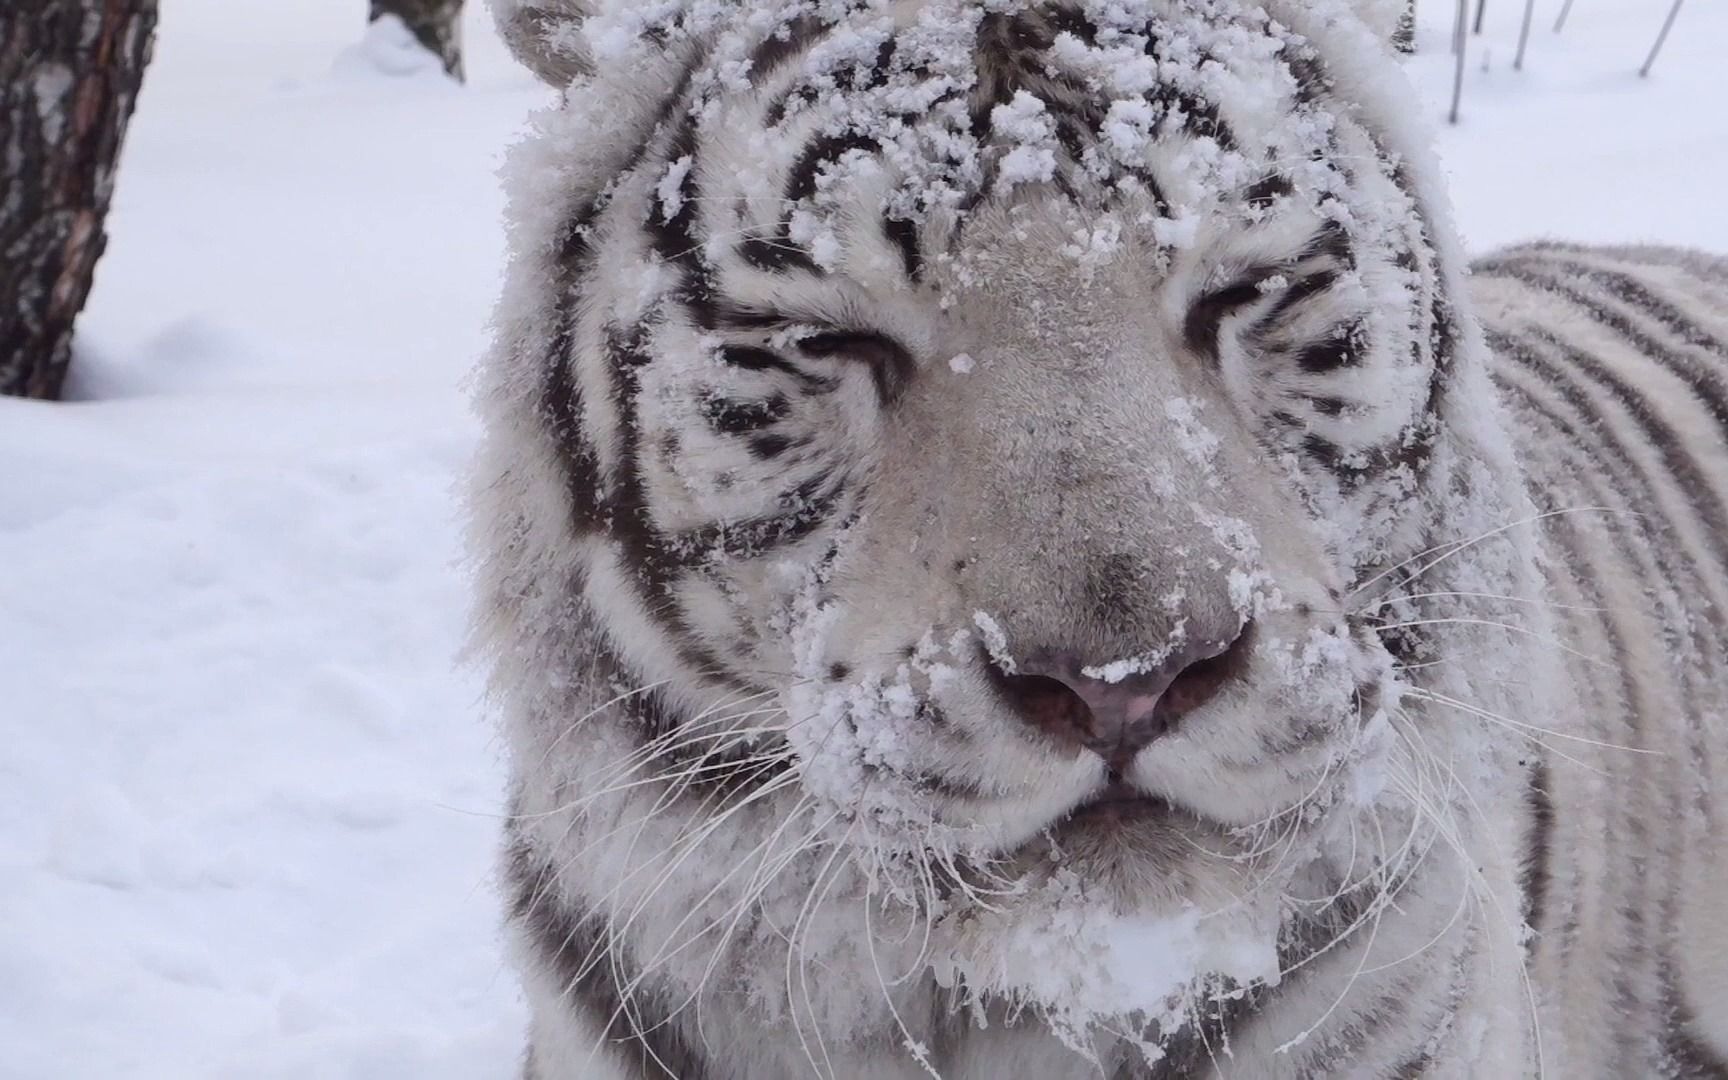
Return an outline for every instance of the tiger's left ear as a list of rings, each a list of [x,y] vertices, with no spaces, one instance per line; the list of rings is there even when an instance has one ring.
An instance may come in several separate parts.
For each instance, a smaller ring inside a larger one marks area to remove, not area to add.
[[[582,24],[592,14],[593,0],[490,0],[495,22],[504,41],[516,58],[549,85],[562,88],[591,70],[592,62],[588,43],[582,33]]]

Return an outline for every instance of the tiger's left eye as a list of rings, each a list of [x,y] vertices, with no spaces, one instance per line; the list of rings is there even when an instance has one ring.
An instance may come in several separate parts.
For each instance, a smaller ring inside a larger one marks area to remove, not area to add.
[[[890,405],[899,399],[915,373],[916,365],[912,354],[896,340],[884,334],[870,331],[831,330],[818,332],[798,338],[795,344],[803,355],[814,358],[843,360],[869,365],[880,403]]]

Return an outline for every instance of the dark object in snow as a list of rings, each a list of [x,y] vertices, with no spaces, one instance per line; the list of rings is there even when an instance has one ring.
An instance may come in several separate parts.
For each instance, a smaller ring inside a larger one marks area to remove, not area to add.
[[[59,397],[70,365],[73,325],[89,294],[95,266],[106,245],[104,223],[111,200],[118,154],[150,54],[157,15],[157,0],[9,0],[0,10],[0,253],[0,394],[50,399]]]
[[[1520,30],[1519,43],[1514,63],[1515,70],[1522,70],[1528,46],[1529,36],[1534,14],[1535,0],[1526,0],[1525,8]]]
[[[1454,23],[1453,42],[1452,48],[1455,59],[1454,83],[1449,116],[1449,123],[1458,124],[1460,117],[1462,92],[1466,60],[1467,44],[1466,25],[1468,0],[1458,0]]]
[[[1667,16],[1649,55],[1640,71],[1640,77],[1648,77],[1657,58],[1678,16],[1683,0],[1675,0]]]
[[[1677,19],[1684,0],[1674,0],[1665,18],[1662,26],[1648,56],[1638,72],[1641,77],[1648,77]],[[1554,26],[1556,34],[1564,29],[1573,5],[1573,0],[1565,0]],[[1523,44],[1521,39],[1518,67],[1522,66]],[[1528,33],[1528,14],[1525,33]]]
[[[376,21],[385,16],[395,16],[410,30],[423,47],[439,58],[446,72],[458,81],[463,81],[464,75],[460,45],[460,25],[463,0],[370,0],[369,21]]]

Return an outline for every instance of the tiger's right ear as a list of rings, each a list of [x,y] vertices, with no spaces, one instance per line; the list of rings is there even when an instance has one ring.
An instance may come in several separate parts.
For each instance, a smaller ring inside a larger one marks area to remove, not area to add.
[[[582,32],[582,25],[592,12],[594,0],[490,0],[496,25],[502,38],[516,59],[549,84],[560,89],[591,70],[592,62],[589,45]]]

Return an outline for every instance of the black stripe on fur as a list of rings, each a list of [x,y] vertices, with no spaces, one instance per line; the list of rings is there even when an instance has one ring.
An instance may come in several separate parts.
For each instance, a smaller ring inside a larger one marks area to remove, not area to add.
[[[819,20],[810,16],[801,16],[779,28],[760,43],[752,54],[750,60],[750,82],[753,87],[761,88],[777,70],[811,46],[828,27]]]
[[[510,918],[521,930],[536,961],[558,979],[569,1007],[585,1015],[639,1080],[662,1077],[678,1080],[703,1080],[711,1073],[698,1048],[684,1038],[670,1018],[670,1002],[644,984],[631,985],[637,973],[635,963],[621,942],[607,940],[606,919],[599,913],[577,909],[558,889],[554,870],[518,836],[508,846],[505,864],[505,884],[511,899]]]
[[[790,410],[790,403],[784,394],[776,392],[763,399],[740,399],[714,394],[704,397],[699,407],[700,413],[716,432],[731,435],[754,434],[786,417]]]
[[[725,672],[712,650],[698,640],[671,591],[675,573],[683,567],[677,550],[654,526],[642,473],[640,420],[637,406],[641,369],[652,361],[647,348],[648,328],[639,326],[629,330],[614,326],[607,329],[606,344],[612,387],[612,403],[618,426],[618,445],[603,504],[603,515],[608,534],[618,541],[625,558],[635,570],[646,612],[658,623],[687,665],[726,685],[743,686],[741,681]]]
[[[828,331],[800,338],[796,346],[807,356],[864,363],[869,367],[879,402],[884,406],[891,406],[901,397],[916,371],[916,364],[910,352],[898,342],[883,334],[865,331]]]
[[[740,521],[716,522],[685,530],[668,539],[667,547],[684,567],[697,567],[715,560],[730,558],[748,559],[757,558],[807,537],[825,522],[837,507],[845,487],[830,474],[822,472],[777,497],[780,511]]]
[[[821,277],[825,272],[806,250],[791,240],[788,228],[782,225],[773,236],[750,236],[743,240],[737,248],[740,257],[756,269],[776,273],[787,273],[798,271]]]
[[[1647,397],[1599,359],[1544,329],[1532,328],[1525,341],[1540,343],[1559,363],[1536,362],[1547,370],[1550,381],[1556,384],[1567,380],[1567,371],[1589,379],[1623,407],[1658,454],[1677,484],[1692,495],[1694,506],[1707,523],[1706,534],[1710,535],[1723,566],[1728,568],[1728,507],[1696,458],[1689,443],[1659,413]],[[1526,348],[1520,352],[1521,357],[1539,358],[1542,351]]]
[[[812,198],[816,193],[819,173],[826,167],[840,160],[845,154],[855,151],[874,153],[880,147],[875,139],[861,132],[826,133],[817,137],[807,146],[790,171],[785,190],[785,199],[795,202]]]
[[[1728,433],[1728,396],[1724,392],[1721,372],[1697,362],[1697,358],[1677,352],[1651,337],[1605,301],[1589,295],[1547,268],[1492,259],[1481,267],[1478,272],[1511,279],[1543,292],[1562,298],[1599,325],[1613,332],[1639,353],[1657,362],[1681,379],[1722,428]]]
[[[884,216],[882,224],[884,237],[900,251],[905,274],[912,283],[920,283],[923,278],[924,260],[919,240],[917,223],[909,219]]]
[[[1538,759],[1530,766],[1527,779],[1526,802],[1531,824],[1526,850],[1522,883],[1524,921],[1531,929],[1539,931],[1546,925],[1548,912],[1547,908],[1552,879],[1553,837],[1555,825],[1555,806],[1549,790],[1549,767],[1546,761]]]

